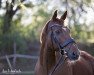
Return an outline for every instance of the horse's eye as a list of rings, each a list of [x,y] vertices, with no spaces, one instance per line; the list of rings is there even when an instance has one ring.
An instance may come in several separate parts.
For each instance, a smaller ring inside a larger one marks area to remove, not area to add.
[[[54,32],[57,34],[60,34],[60,31],[58,30]]]

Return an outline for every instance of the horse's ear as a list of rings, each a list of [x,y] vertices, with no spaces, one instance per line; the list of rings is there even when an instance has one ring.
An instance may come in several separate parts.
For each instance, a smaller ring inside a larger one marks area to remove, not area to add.
[[[52,17],[52,20],[56,20],[57,16],[57,11],[56,9]]]
[[[67,15],[67,11],[64,11],[66,12],[62,15],[60,19],[63,21],[65,20]]]

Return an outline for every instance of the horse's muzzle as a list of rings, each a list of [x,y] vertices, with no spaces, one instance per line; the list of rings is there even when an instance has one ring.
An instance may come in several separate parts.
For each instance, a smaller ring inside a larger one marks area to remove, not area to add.
[[[71,60],[77,60],[79,58],[80,54],[79,49],[78,51],[72,52],[69,51],[67,54],[68,58]],[[69,54],[69,52],[70,52],[70,53]]]

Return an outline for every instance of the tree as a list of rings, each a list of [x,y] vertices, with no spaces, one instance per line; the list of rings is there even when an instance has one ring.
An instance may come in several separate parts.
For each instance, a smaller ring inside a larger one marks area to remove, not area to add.
[[[0,39],[1,44],[0,42],[1,46],[0,49],[3,54],[4,52],[4,54],[8,52],[10,53],[14,52],[12,51],[13,47],[13,43],[16,41],[12,39],[12,34],[11,36],[12,28],[11,30],[12,26],[13,22],[12,24],[13,17],[16,13],[17,11],[21,9],[21,4],[26,0],[21,0],[19,4],[16,6],[15,3],[16,5],[16,0],[12,0],[10,1],[8,0],[4,2],[1,2],[4,0],[0,0],[0,8],[5,11],[5,13],[2,18],[3,19],[2,22],[1,31],[2,31]],[[1,5],[4,3],[5,3],[5,6]],[[15,8],[15,9],[14,10],[14,8]]]

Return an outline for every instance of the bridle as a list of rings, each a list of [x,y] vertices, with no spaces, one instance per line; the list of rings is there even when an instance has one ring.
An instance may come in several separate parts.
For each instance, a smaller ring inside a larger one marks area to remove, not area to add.
[[[58,47],[60,52],[61,50],[61,53],[63,49],[64,51],[64,48],[68,46],[68,45],[72,43],[76,43],[74,39],[72,38],[70,38],[63,42],[63,44],[61,44],[57,38],[57,36],[53,33],[53,29],[52,28],[56,26],[61,27],[63,27],[57,24],[56,24],[54,25],[53,25],[50,27],[52,32],[51,34],[51,38],[52,44],[52,46],[54,42]],[[54,47],[53,48],[54,50]]]
[[[60,63],[63,57],[64,54],[65,56],[65,53],[64,50],[65,52],[64,48],[68,46],[70,44],[76,43],[75,42],[73,38],[71,38],[67,39],[62,45],[57,38],[57,37],[54,33],[52,28],[56,26],[61,27],[63,27],[57,24],[50,26],[52,32],[51,35],[51,40],[53,48],[54,49],[53,43],[54,44],[55,43],[58,47],[59,51],[61,54],[62,55],[57,63],[50,74],[48,75],[52,75]],[[66,56],[63,60],[62,65],[64,62],[68,57]],[[69,47],[69,49],[68,52],[70,49]]]

